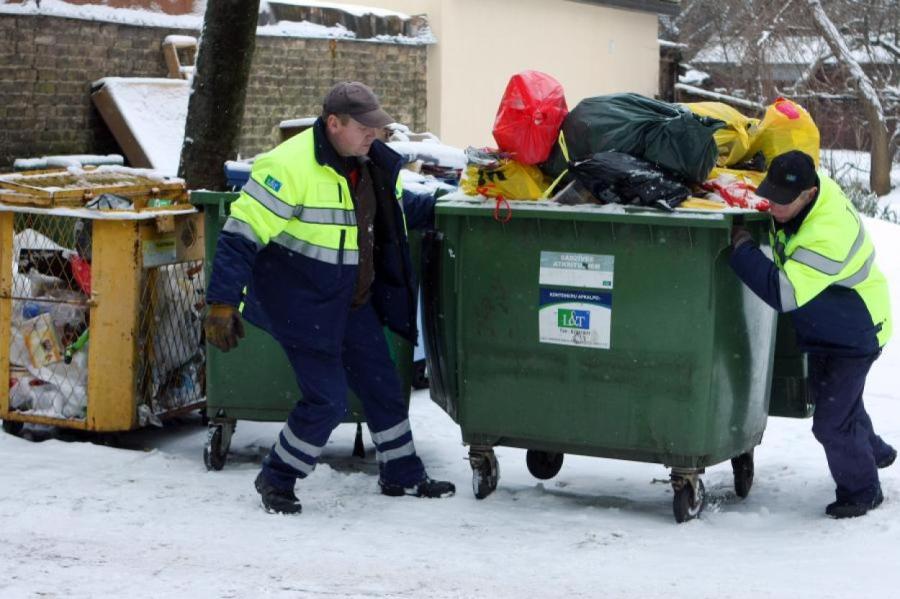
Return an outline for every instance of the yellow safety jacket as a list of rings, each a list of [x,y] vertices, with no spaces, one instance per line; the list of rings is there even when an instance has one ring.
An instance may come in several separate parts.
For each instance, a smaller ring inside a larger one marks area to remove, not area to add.
[[[276,338],[289,343],[301,342],[329,350],[339,345],[356,280],[359,252],[354,200],[339,157],[328,142],[321,119],[316,125],[256,159],[249,179],[233,204],[218,243],[207,295],[208,303],[244,304],[243,313],[249,320],[269,330]],[[399,176],[401,157],[385,145],[375,141],[369,155],[376,200],[375,280],[372,287],[372,302],[385,324],[405,337],[415,339],[415,299]]]
[[[875,264],[875,248],[864,228],[862,220],[854,207],[834,181],[820,173],[818,197],[798,228],[792,233],[789,227],[771,228],[770,237],[775,263],[778,268],[778,287],[782,312],[793,312],[798,333],[822,348],[830,345],[858,344],[856,337],[873,334],[880,348],[891,336],[891,311],[886,279]]]

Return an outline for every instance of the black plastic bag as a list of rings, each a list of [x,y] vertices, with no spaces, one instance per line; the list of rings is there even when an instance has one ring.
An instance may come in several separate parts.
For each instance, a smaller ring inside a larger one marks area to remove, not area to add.
[[[707,117],[698,116],[682,106],[659,101],[636,94],[628,93],[593,97],[583,100],[566,117],[562,130],[570,161],[576,162],[584,160],[599,152],[613,151],[622,152],[644,159],[688,183],[703,183],[716,163],[718,151],[713,135],[715,131],[725,126],[724,122]],[[542,166],[542,170],[555,178],[566,169],[566,160],[558,141],[547,161]]]
[[[604,152],[595,154],[590,159],[570,164],[570,174],[599,200],[608,203],[633,204],[644,206],[652,206],[670,211],[690,196],[690,189],[684,185],[670,179],[659,169],[648,162],[621,152]]]

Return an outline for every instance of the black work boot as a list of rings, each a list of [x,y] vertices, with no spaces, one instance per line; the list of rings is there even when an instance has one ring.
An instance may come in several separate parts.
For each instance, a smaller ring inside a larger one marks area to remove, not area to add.
[[[837,519],[860,517],[866,514],[869,510],[877,508],[883,501],[883,494],[881,489],[879,488],[875,497],[870,503],[858,503],[838,500],[826,506],[826,514],[831,517]]]
[[[286,490],[280,489],[271,484],[265,477],[261,471],[256,478],[254,484],[257,491],[260,495],[262,504],[265,510],[269,513],[294,514],[301,512],[302,507],[298,499],[292,490]]]
[[[889,467],[893,464],[897,457],[897,450],[893,449],[891,453],[876,464],[877,468],[882,469]]]
[[[455,492],[455,485],[447,481],[437,481],[426,477],[420,482],[409,487],[404,487],[400,485],[389,484],[379,480],[379,484],[382,494],[394,497],[409,495],[410,496],[432,498],[442,498],[452,496]]]

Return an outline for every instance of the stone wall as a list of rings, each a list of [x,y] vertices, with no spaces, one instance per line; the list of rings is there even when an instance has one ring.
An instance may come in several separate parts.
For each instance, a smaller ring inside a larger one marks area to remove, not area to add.
[[[161,48],[162,40],[169,34],[198,35],[196,31],[117,24],[47,16],[0,14],[0,61],[0,171],[9,171],[15,158],[59,154],[99,154],[122,153],[90,99],[91,83],[106,76],[138,77],[166,77],[166,67]],[[426,46],[416,45],[265,36],[258,37],[239,148],[242,156],[252,156],[273,146],[279,141],[277,125],[281,120],[317,115],[325,92],[336,80],[355,79],[369,83],[379,94],[388,113],[417,131],[425,127],[426,95]]]

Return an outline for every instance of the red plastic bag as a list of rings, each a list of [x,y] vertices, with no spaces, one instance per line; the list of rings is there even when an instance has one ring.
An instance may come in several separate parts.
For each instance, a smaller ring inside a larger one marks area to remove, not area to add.
[[[747,209],[752,209],[762,212],[767,212],[771,206],[769,200],[757,195],[755,186],[730,174],[721,174],[717,178],[706,181],[702,187],[725,201],[729,206]]]
[[[538,71],[526,70],[512,76],[503,95],[496,117],[493,129],[493,135],[500,150],[512,154],[514,159],[521,163],[532,165],[544,162],[558,138],[560,128],[568,110],[561,84],[549,75]]]

